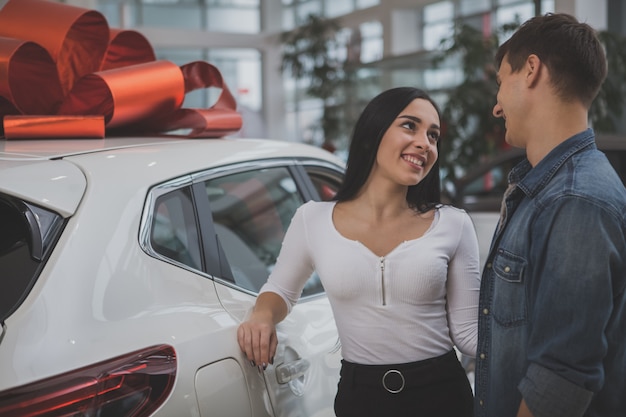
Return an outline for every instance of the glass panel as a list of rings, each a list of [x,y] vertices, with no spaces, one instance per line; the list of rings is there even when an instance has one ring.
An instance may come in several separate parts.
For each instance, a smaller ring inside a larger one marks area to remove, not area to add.
[[[359,28],[363,37],[382,37],[383,33],[383,28],[382,24],[378,21],[369,21],[371,22],[366,22],[360,25]]]
[[[555,12],[555,1],[553,0],[543,0],[541,3],[541,8],[542,6],[541,13],[544,14],[550,12]]]
[[[201,2],[201,0],[139,0],[140,3],[149,4],[175,5],[180,4],[197,4]]]
[[[320,122],[323,115],[323,102],[319,99],[309,99],[300,101],[300,107],[298,115],[298,120],[299,132],[298,140],[311,144],[321,146],[324,141],[324,134]]]
[[[321,201],[331,201],[335,196],[341,184],[342,178],[337,172],[313,166],[307,166],[305,168],[319,195]]]
[[[260,12],[258,8],[254,9],[233,7],[229,8],[223,7],[213,7],[208,10],[208,22],[207,26],[208,30],[213,31],[233,32],[242,33],[260,33]]]
[[[375,39],[367,39],[362,42],[361,57],[361,62],[365,63],[377,61],[382,59],[383,53],[384,44],[382,39],[378,38],[379,39],[373,38]]]
[[[361,9],[370,7],[375,6],[380,4],[380,0],[356,0],[356,5],[357,9]]]
[[[282,18],[282,26],[283,30],[289,30],[295,28],[295,9],[291,7],[283,9]]]
[[[376,61],[382,59],[384,46],[383,39],[383,29],[382,24],[378,21],[363,22],[359,27],[360,33],[362,38],[360,56],[361,62],[366,63]]]
[[[534,15],[534,5],[531,3],[526,3],[513,6],[501,7],[496,12],[496,19],[497,25],[501,25],[515,22],[517,18],[520,23],[530,18]],[[502,42],[507,39],[501,39]]]
[[[243,106],[256,112],[261,111],[262,103],[261,54],[256,49],[213,49],[209,51],[198,49],[165,48],[155,49],[158,59],[167,59],[178,65],[183,65],[198,60],[207,61],[219,69],[229,89],[236,99],[239,106]],[[183,106],[189,108],[203,108],[213,106],[222,90],[218,88],[210,88],[192,91],[185,95]]]
[[[256,112],[260,112],[262,107],[262,74],[261,55],[259,51],[255,49],[233,48],[225,48],[223,49],[210,49],[208,57],[209,61],[219,69],[229,89],[236,99],[238,106],[242,106]],[[212,89],[210,103],[214,103],[221,90],[217,89]]]
[[[467,197],[472,197],[477,198],[491,196],[502,196],[508,185],[507,180],[509,172],[518,161],[518,159],[507,161],[501,165],[493,167],[493,168],[482,176],[476,179],[467,185],[464,190],[464,195]]]
[[[296,12],[297,16],[297,23],[305,22],[310,14],[318,16],[322,15],[322,9],[320,0],[312,0],[301,4],[297,6]]]
[[[63,218],[56,213],[37,207],[16,199],[6,198],[0,195],[0,265],[2,284],[0,292],[0,324],[13,313],[24,300],[37,279],[45,262],[62,231]]]
[[[427,85],[430,90],[451,88],[462,82],[464,75],[460,67],[455,67],[453,68],[427,69],[423,71],[424,85]]]
[[[436,21],[452,20],[454,16],[454,6],[452,1],[440,1],[442,2],[435,3],[425,6],[423,10],[424,20],[425,23],[438,22]]]
[[[244,172],[210,180],[205,183],[211,206],[216,231],[233,273],[236,285],[256,293],[266,281],[277,259],[285,233],[296,210],[304,202],[297,191],[296,185],[286,168],[272,168]]]
[[[486,11],[490,9],[490,5],[491,1],[489,0],[461,0],[460,5],[460,15],[466,15]]]
[[[105,2],[101,0],[97,5],[97,10],[104,15],[110,27],[117,28],[122,26],[121,22],[120,11],[120,7],[124,7],[116,2]]]
[[[300,129],[297,123],[298,119],[295,110],[288,110],[285,116],[285,122],[286,136],[287,140],[292,141],[298,141],[300,138]]]
[[[154,208],[153,220],[150,233],[150,243],[153,250],[165,257],[198,270],[201,270],[201,255],[198,234],[190,188],[186,187],[163,195],[157,198]]]
[[[202,29],[202,7],[198,5],[178,4],[174,7],[159,5],[151,5],[145,4],[139,8],[140,12],[139,23],[144,26],[167,27],[172,27],[190,29]]]
[[[433,24],[424,27],[423,40],[423,48],[427,50],[431,50],[438,49],[442,40],[448,38],[453,31],[453,25],[452,21],[448,21],[448,22]]]
[[[353,0],[325,0],[324,5],[325,3],[325,15],[328,17],[334,17],[346,14],[352,12],[354,8],[353,4]]]
[[[171,48],[159,48],[154,50],[158,60],[168,60],[180,66],[193,61],[206,59],[206,56],[202,49]]]
[[[205,0],[207,5],[220,7],[221,6],[235,6],[252,7],[256,7],[258,8],[260,4],[260,0]]]

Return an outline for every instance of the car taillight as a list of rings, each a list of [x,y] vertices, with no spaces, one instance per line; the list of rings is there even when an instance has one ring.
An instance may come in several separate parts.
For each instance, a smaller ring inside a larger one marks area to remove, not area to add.
[[[106,417],[118,417],[123,416],[134,417],[147,416],[154,412],[165,400],[171,392],[176,374],[176,355],[173,347],[166,345],[159,345],[128,354],[26,385],[0,392],[0,416],[13,416],[28,417],[32,416],[83,417],[91,416]]]

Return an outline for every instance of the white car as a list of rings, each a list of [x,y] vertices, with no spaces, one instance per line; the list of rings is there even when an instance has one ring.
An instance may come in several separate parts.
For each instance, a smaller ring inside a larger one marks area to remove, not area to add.
[[[235,331],[255,302],[256,295],[274,265],[286,228],[296,208],[309,199],[330,199],[343,176],[343,161],[318,148],[281,141],[238,139],[114,138],[98,140],[0,140],[0,416],[49,415],[246,417],[251,416],[333,416],[333,402],[340,369],[340,346],[330,306],[317,277],[313,274],[298,305],[278,328],[279,348],[274,363],[263,372],[249,363],[238,347]]]

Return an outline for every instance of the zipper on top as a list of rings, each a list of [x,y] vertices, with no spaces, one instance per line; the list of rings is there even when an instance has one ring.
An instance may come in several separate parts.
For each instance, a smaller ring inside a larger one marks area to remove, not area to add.
[[[385,283],[385,278],[384,271],[385,267],[384,265],[385,257],[380,257],[379,261],[379,265],[381,273],[381,285],[382,305],[385,306],[386,304]]]

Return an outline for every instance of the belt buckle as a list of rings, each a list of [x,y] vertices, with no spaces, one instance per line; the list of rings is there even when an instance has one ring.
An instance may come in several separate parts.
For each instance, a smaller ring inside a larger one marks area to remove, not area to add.
[[[399,393],[404,389],[405,385],[405,379],[402,373],[398,370],[394,369],[391,369],[386,372],[385,373],[382,378],[382,384],[385,389],[386,390],[390,393],[394,394]],[[398,374],[400,377],[402,382],[401,386],[397,389],[391,389],[387,386],[386,381],[386,377],[390,375],[391,374]]]

